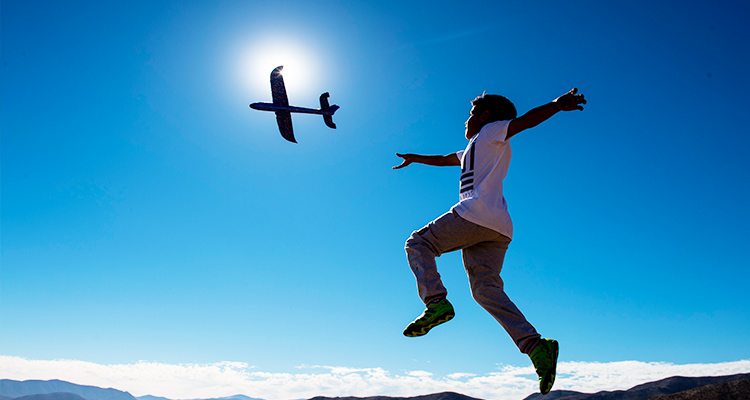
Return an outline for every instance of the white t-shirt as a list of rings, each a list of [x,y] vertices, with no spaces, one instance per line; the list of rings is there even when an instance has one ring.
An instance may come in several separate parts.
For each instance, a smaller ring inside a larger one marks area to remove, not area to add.
[[[453,208],[461,217],[471,222],[498,232],[512,239],[513,228],[511,219],[503,193],[503,180],[507,173],[511,157],[511,145],[506,139],[508,127],[510,120],[487,123],[469,142],[465,150],[456,153],[461,161],[460,200]]]

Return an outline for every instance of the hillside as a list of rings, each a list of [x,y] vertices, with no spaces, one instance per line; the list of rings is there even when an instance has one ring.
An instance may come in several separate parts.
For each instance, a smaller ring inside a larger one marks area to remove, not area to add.
[[[552,391],[548,395],[544,396],[538,393],[528,396],[525,400],[648,400],[658,396],[669,395],[709,385],[717,384],[745,379],[750,379],[750,374],[738,374],[734,375],[713,377],[672,377],[657,381],[639,385],[627,390],[609,391],[605,391],[594,393],[583,393],[571,391]]]
[[[750,373],[713,377],[674,377],[635,386],[629,390],[604,391],[593,393],[584,393],[572,391],[555,390],[544,396],[538,393],[528,396],[525,400],[750,400]],[[165,398],[151,396],[133,397],[130,393],[114,389],[106,389],[90,386],[84,386],[58,380],[46,381],[26,381],[0,380],[0,400],[170,400]],[[445,392],[413,397],[389,397],[383,396],[361,397],[315,397],[309,400],[483,400],[452,392]],[[201,400],[260,400],[241,395]]]
[[[13,399],[31,395],[61,393],[69,393],[77,395],[87,400],[136,400],[136,398],[129,393],[111,388],[105,389],[99,387],[79,385],[59,380],[53,380],[45,381],[37,380],[17,381],[5,379],[0,380],[0,395]]]

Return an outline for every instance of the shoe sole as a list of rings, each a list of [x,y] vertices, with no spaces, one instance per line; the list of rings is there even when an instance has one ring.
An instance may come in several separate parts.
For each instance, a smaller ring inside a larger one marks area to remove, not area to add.
[[[431,329],[435,327],[452,319],[455,315],[454,313],[452,314],[448,314],[442,318],[437,320],[430,324],[419,329],[421,330],[409,331],[409,327],[402,333],[408,337],[417,337],[426,335]]]

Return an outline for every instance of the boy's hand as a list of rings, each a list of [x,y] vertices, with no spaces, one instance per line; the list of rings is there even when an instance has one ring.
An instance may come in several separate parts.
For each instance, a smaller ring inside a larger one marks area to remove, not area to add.
[[[456,154],[456,153],[445,155],[427,155],[413,154],[409,153],[405,154],[396,153],[397,156],[402,158],[403,160],[401,164],[392,168],[395,169],[399,169],[407,166],[413,163],[419,163],[434,166],[460,166],[461,163]]]
[[[556,104],[560,111],[584,110],[582,105],[587,103],[582,94],[576,95],[578,89],[574,87],[571,91],[557,98],[554,102]]]
[[[403,160],[401,164],[397,166],[392,167],[392,169],[399,169],[407,166],[413,162],[414,162],[414,154],[402,154],[396,153],[397,156],[402,158]]]

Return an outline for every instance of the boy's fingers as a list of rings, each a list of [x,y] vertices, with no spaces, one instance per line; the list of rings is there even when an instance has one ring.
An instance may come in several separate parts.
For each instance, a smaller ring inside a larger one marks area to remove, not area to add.
[[[583,95],[579,95],[579,96],[577,99],[578,107],[577,105],[578,110],[583,110],[583,106],[581,105],[587,104],[587,102]]]
[[[391,168],[395,169],[399,169],[404,167],[410,164],[411,163],[404,158],[400,164]],[[397,155],[398,155],[403,158],[402,155],[401,155],[397,153]]]

